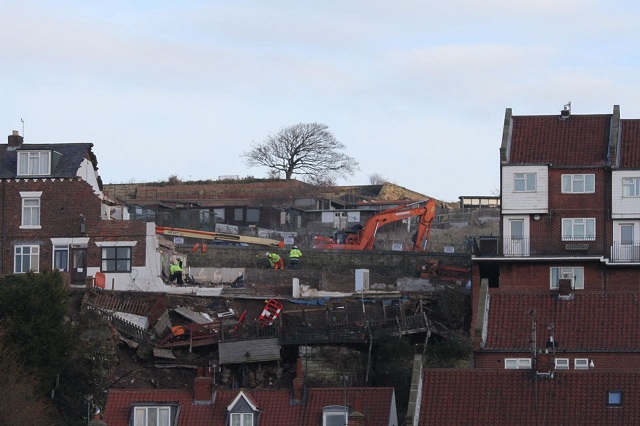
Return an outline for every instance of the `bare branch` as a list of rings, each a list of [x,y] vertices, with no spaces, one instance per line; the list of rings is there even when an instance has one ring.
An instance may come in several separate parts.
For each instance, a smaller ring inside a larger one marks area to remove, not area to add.
[[[278,133],[271,135],[261,144],[254,144],[250,150],[242,155],[249,167],[265,166],[271,169],[270,175],[275,171],[284,173],[285,179],[291,179],[294,174],[313,177],[322,176],[327,180],[333,180],[353,174],[360,168],[355,159],[339,151],[347,147],[339,142],[331,133],[326,125],[317,123],[300,123],[295,125],[281,129]]]

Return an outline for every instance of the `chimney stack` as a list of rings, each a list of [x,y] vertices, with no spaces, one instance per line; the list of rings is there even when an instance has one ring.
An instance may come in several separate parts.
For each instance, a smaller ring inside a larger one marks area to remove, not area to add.
[[[19,147],[23,142],[23,137],[18,134],[20,133],[16,130],[14,130],[11,135],[8,136],[8,146],[11,147]]]
[[[349,418],[349,425],[358,426],[366,426],[366,416],[362,412],[362,399],[361,395],[357,394],[355,396],[353,410],[349,415],[348,420]]]
[[[569,296],[571,293],[571,279],[562,278],[558,280],[558,286],[559,294],[562,296]]]
[[[202,404],[208,404],[212,403],[213,399],[213,379],[204,367],[198,367],[198,376],[194,380],[194,402]]]
[[[302,366],[302,359],[298,357],[296,367],[296,376],[293,381],[293,396],[294,402],[302,403],[303,395],[304,380]]]

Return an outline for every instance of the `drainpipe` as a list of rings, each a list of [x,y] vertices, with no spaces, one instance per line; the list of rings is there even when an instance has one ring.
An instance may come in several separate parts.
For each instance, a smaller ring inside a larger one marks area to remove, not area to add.
[[[6,229],[6,180],[3,179],[2,182],[2,240],[0,248],[2,252],[1,259],[0,274],[4,276],[5,270],[5,251]]]

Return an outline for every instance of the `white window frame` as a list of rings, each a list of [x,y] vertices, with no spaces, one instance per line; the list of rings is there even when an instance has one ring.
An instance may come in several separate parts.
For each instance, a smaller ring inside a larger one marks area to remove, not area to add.
[[[344,406],[336,406],[327,406],[323,408],[322,422],[322,426],[328,426],[330,420],[336,420],[341,424],[347,424],[348,421],[349,411],[348,407]],[[331,424],[336,422],[332,421]]]
[[[171,426],[171,406],[135,406],[133,413],[133,426]],[[156,410],[156,422],[150,422],[149,414],[151,410]],[[160,413],[164,414],[162,423],[160,421]]]
[[[531,358],[505,358],[504,363],[505,369],[532,369],[532,362]]]
[[[51,151],[42,150],[44,151],[19,151],[17,159],[17,176],[47,176],[51,174]]]
[[[595,218],[562,218],[562,241],[595,241],[596,237],[596,222]]]
[[[56,254],[59,253],[66,252],[66,265],[59,265],[63,267],[62,268],[58,268],[60,271],[69,271],[69,244],[65,245],[59,244],[61,245],[54,244],[53,246],[52,261],[53,269],[55,269],[59,266],[57,265],[56,264]]]
[[[558,370],[566,370],[570,369],[570,365],[569,358],[556,358],[555,361],[555,369]]]
[[[31,191],[27,192],[21,191],[20,193],[22,200],[22,213],[20,229],[41,229],[41,199],[42,191]]]
[[[513,188],[514,192],[537,192],[537,174],[529,172],[529,173],[520,172],[513,174],[514,182]],[[524,187],[522,189],[518,189],[518,183]]]
[[[595,174],[563,174],[561,178],[561,192],[570,194],[571,193],[595,193]]]
[[[571,279],[571,288],[575,290],[584,290],[584,267],[550,267],[550,289],[554,290],[559,288],[559,279]]]
[[[623,198],[632,197],[640,197],[640,177],[627,177],[622,179],[622,194]]]
[[[587,358],[575,358],[574,361],[574,369],[577,370],[585,370],[589,369],[589,359]]]
[[[244,412],[242,413],[230,413],[230,426],[253,426],[254,422],[254,413],[248,413]]]
[[[14,273],[16,274],[32,272],[39,273],[39,245],[32,245],[27,244],[23,245],[14,245]],[[25,257],[28,257],[29,269],[24,268]],[[25,253],[26,249],[28,249],[28,253]]]

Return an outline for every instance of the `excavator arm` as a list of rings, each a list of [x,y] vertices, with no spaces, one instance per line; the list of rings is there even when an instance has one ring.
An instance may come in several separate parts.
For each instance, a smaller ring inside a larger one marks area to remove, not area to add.
[[[387,224],[414,217],[418,217],[418,229],[414,241],[413,251],[425,251],[436,211],[436,201],[433,199],[426,200],[386,210],[373,216],[366,221],[362,229],[354,233],[347,234],[343,244],[319,244],[313,248],[328,249],[365,250],[373,250],[377,233],[380,227]]]

